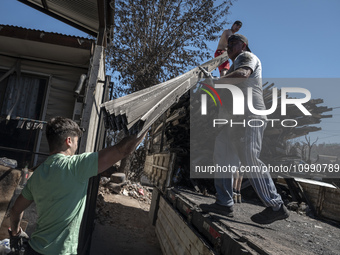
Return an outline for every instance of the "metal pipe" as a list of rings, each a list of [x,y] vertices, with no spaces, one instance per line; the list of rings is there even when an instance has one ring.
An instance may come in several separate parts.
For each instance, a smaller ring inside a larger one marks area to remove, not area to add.
[[[77,98],[78,98],[81,91],[83,87],[86,77],[87,77],[86,74],[82,74],[80,77],[80,78],[74,92],[74,97]]]

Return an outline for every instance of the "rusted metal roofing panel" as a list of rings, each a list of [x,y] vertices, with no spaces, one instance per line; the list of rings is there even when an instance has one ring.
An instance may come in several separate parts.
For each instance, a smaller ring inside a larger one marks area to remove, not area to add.
[[[152,124],[184,94],[205,76],[203,69],[210,72],[217,68],[222,63],[228,59],[227,52],[199,66],[184,74],[165,82],[131,94],[105,103],[101,105],[102,110],[106,116],[106,128],[110,129],[114,131],[123,130],[127,133],[132,134],[140,134],[147,130]]]

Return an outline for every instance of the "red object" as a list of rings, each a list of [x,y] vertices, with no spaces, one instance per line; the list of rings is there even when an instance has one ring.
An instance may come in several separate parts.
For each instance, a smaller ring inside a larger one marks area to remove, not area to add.
[[[220,72],[224,69],[225,69],[229,70],[230,66],[229,60],[227,60],[227,61],[220,65],[218,68]],[[224,50],[218,50],[220,49],[216,50],[215,54],[214,55],[215,58],[220,55],[224,53],[226,51]]]
[[[144,195],[144,190],[141,188],[138,189],[139,195],[140,193],[143,197]]]

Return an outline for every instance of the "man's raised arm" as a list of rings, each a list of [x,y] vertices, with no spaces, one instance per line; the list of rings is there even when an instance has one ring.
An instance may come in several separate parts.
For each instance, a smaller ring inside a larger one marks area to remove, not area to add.
[[[134,135],[126,137],[117,144],[99,151],[98,154],[98,174],[104,171],[120,160],[124,158],[134,151],[138,145],[144,138],[146,134],[146,132],[137,138],[137,135]]]

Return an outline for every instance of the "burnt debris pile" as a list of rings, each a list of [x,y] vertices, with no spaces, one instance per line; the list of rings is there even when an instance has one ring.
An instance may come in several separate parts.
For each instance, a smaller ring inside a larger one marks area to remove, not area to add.
[[[280,164],[285,161],[289,161],[289,158],[294,158],[295,155],[290,155],[286,150],[287,141],[289,140],[307,135],[311,132],[320,131],[321,127],[313,126],[320,123],[322,118],[331,118],[333,115],[326,114],[322,114],[333,110],[323,105],[319,105],[323,103],[323,99],[312,99],[302,105],[312,114],[310,115],[304,115],[295,105],[291,104],[287,105],[286,115],[282,117],[281,104],[281,90],[278,90],[278,99],[276,111],[267,117],[269,119],[263,140],[263,146],[261,156],[265,162],[273,164]],[[267,83],[263,85],[263,94],[267,110],[272,106],[273,95],[272,90],[274,87],[274,83]]]

